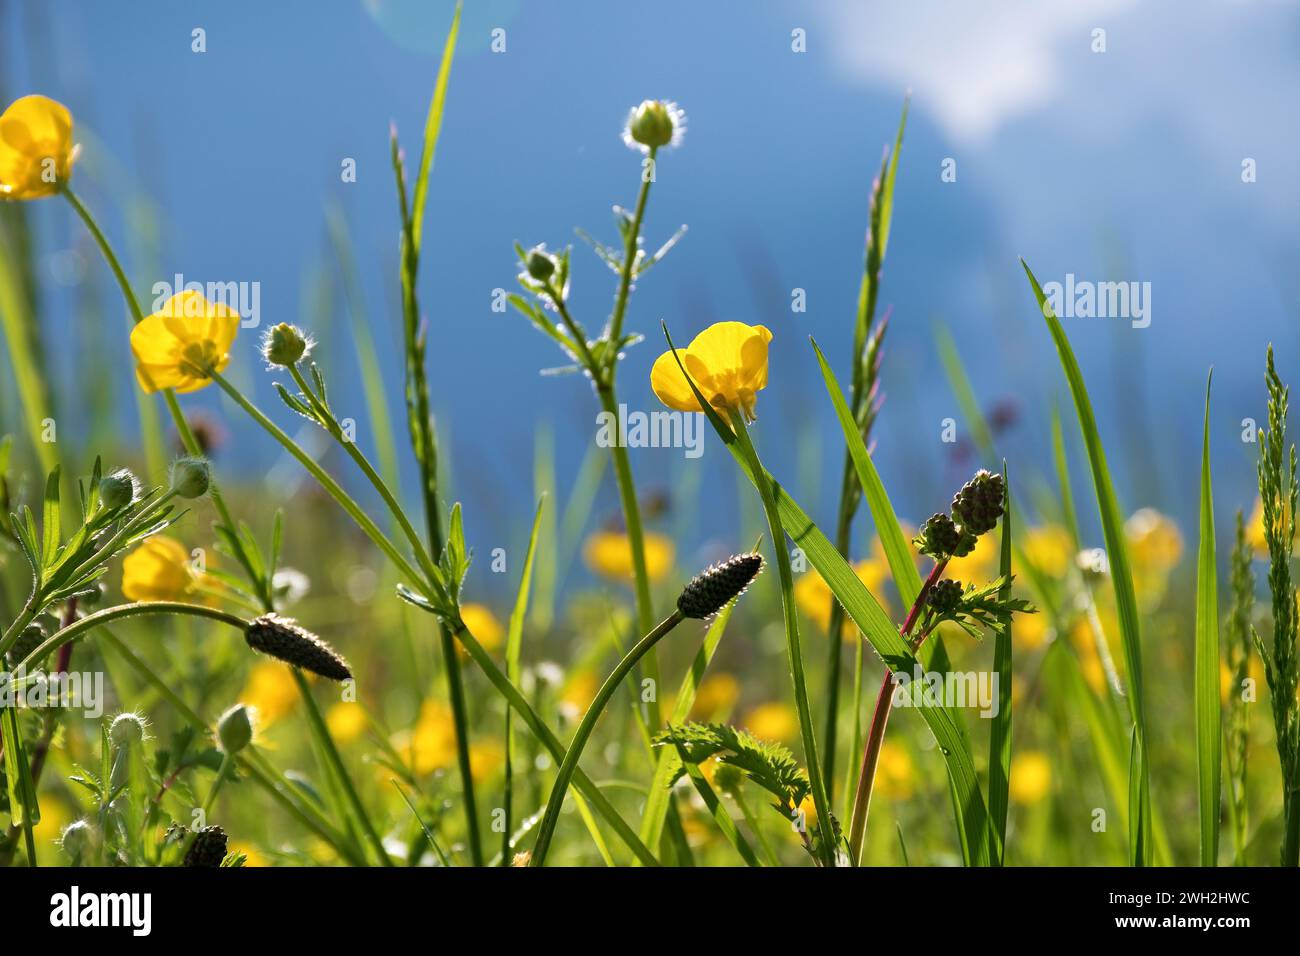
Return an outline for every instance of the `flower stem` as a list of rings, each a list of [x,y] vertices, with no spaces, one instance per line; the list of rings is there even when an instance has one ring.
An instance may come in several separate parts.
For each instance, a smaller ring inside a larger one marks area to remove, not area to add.
[[[332,771],[342,787],[347,801],[353,813],[357,818],[380,863],[390,867],[394,865],[360,798],[316,703],[306,679],[299,668],[293,667],[291,671],[305,705],[310,723]]]
[[[871,798],[878,760],[892,706],[892,684],[893,672],[886,669],[877,697],[863,755],[862,767],[858,780],[849,837],[850,858],[854,865],[860,865]],[[945,558],[937,562],[922,587],[901,629],[902,636],[908,640],[930,591],[941,576],[949,560]],[[912,649],[919,647],[919,640]]]
[[[570,782],[576,770],[584,748],[606,706],[624,679],[637,663],[660,640],[676,627],[685,617],[675,609],[672,614],[645,634],[622,659],[601,686],[575,732],[558,770],[537,836],[530,865],[539,867],[543,865]]]
[[[640,235],[650,188],[654,180],[652,175],[646,175],[643,170],[640,189],[631,225],[627,233],[624,250],[624,258],[610,326],[611,342],[616,346],[621,336],[623,323],[635,268]],[[648,155],[649,169],[653,170],[657,152],[656,148],[650,148]],[[610,358],[611,370],[616,359]]]
[[[413,584],[421,585],[424,579],[374,522],[333,478],[309,455],[225,378],[218,373],[210,370],[211,377],[247,414],[274,438],[301,464],[340,505],[376,545]]]
[[[831,822],[831,809],[818,755],[813,719],[808,697],[797,614],[793,596],[793,578],[786,538],[773,493],[775,482],[768,477],[750,437],[743,414],[734,408],[731,412],[732,425],[740,448],[754,476],[768,523],[779,572],[788,656],[803,747],[816,814],[819,837],[820,862],[825,866],[834,866],[836,843]]]

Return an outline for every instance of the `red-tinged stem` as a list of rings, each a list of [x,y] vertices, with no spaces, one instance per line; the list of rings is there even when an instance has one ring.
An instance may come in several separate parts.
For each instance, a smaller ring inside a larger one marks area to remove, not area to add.
[[[887,669],[878,693],[864,750],[862,765],[857,787],[849,837],[850,859],[854,865],[860,865],[871,798],[879,756],[892,706],[892,694],[893,672]],[[949,560],[945,558],[937,562],[924,583],[901,629],[901,635],[911,643],[911,635],[930,591],[940,578]],[[914,652],[924,639],[922,635],[911,648]]]

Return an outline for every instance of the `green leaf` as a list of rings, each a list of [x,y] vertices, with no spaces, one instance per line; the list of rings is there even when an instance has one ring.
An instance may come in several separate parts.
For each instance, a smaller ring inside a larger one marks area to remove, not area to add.
[[[40,814],[30,770],[19,727],[17,707],[10,706],[0,709],[0,738],[4,745],[4,763],[9,804],[12,825],[30,828],[40,821]],[[13,680],[7,674],[5,680]]]
[[[1083,376],[1063,328],[1048,303],[1040,285],[1023,258],[1021,263],[1029,280],[1039,307],[1054,340],[1060,361],[1071,391],[1090,465],[1108,557],[1119,622],[1128,686],[1127,697],[1134,731],[1131,770],[1139,779],[1129,781],[1130,801],[1137,800],[1136,813],[1131,812],[1130,862],[1134,865],[1151,865],[1153,852],[1149,794],[1139,614],[1121,513],[1108,468],[1104,450]]]
[[[428,179],[439,137],[450,71],[458,34],[462,5],[458,2],[444,47],[443,55],[426,119],[422,152],[419,170],[415,183],[411,211],[412,242],[417,256],[420,251],[424,210],[427,198]]]
[[[905,607],[911,607],[920,592],[922,583],[905,535],[864,442],[861,431],[846,402],[841,389],[825,357],[815,341],[810,339],[817,356],[828,392],[833,404],[897,589]]]
[[[61,535],[60,518],[60,467],[56,466],[48,475],[44,495],[42,517],[42,534],[41,559],[43,567],[49,567],[56,559]]]
[[[1004,865],[1012,732],[1012,639],[1013,617],[1008,617],[1005,626],[995,630],[994,669],[998,676],[998,709],[991,722],[988,797],[989,815],[991,830],[991,857],[995,865]],[[1003,472],[1006,502],[1001,531],[1000,574],[1003,583],[1000,596],[1003,601],[1009,601],[1011,594],[1012,554],[1012,525],[1011,488],[1004,462]]]
[[[755,853],[739,830],[699,768],[697,764],[688,762],[682,749],[679,745],[676,749],[685,772],[720,830],[728,841],[738,852],[748,867],[756,867],[760,865]]]
[[[1200,861],[1202,866],[1215,866],[1217,862],[1221,800],[1221,745],[1220,659],[1214,515],[1209,447],[1209,422],[1211,371],[1207,381],[1203,433],[1200,491],[1200,524],[1197,569],[1195,677],[1196,732],[1197,730],[1200,836]]]

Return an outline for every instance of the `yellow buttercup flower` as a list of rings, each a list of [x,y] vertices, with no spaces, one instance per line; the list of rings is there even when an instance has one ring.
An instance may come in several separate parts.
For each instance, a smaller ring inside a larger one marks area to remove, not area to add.
[[[815,623],[824,634],[829,630],[832,594],[821,575],[815,571],[808,571],[795,582],[794,593],[796,604],[808,619]],[[881,557],[859,561],[853,565],[856,575],[873,595],[879,597],[888,572],[887,565]],[[856,629],[851,624],[844,628],[842,635],[844,641],[852,642],[858,639]]]
[[[1050,792],[1052,779],[1052,770],[1050,761],[1046,755],[1038,751],[1028,751],[1017,754],[1013,759],[1010,768],[1009,797],[1013,802],[1023,805],[1032,805],[1042,800]]]
[[[741,690],[740,683],[734,675],[725,672],[708,676],[700,683],[689,715],[691,719],[702,720],[725,719],[739,698]]]
[[[1251,515],[1245,524],[1247,541],[1257,556],[1268,557],[1268,546],[1265,534],[1263,504],[1261,499],[1257,498]],[[1292,539],[1300,538],[1300,525]]]
[[[501,645],[505,635],[505,629],[488,607],[478,603],[468,603],[462,605],[460,609],[462,620],[470,632],[487,651],[491,652]],[[457,647],[462,656],[467,657],[468,653],[458,642]]]
[[[1017,615],[1012,630],[1014,642],[1028,650],[1036,650],[1046,644],[1050,634],[1049,624],[1045,613]]]
[[[618,531],[598,531],[589,537],[584,546],[584,558],[588,567],[595,573],[609,579],[630,582],[634,576],[630,541],[625,533]],[[645,532],[643,538],[647,576],[651,582],[657,582],[665,578],[672,568],[675,556],[675,547],[671,539],[653,532]]]
[[[229,351],[240,325],[240,315],[223,304],[210,302],[200,292],[187,290],[170,297],[161,310],[146,317],[132,329],[130,341],[136,364],[137,378],[142,389],[149,394],[169,387],[179,393],[193,392],[210,384],[209,370],[220,372],[229,362]]]
[[[582,670],[570,677],[565,685],[560,698],[559,707],[561,712],[568,719],[577,721],[584,715],[594,699],[599,687],[599,678],[592,670]]]
[[[286,716],[293,710],[299,699],[298,687],[288,666],[278,661],[268,659],[260,661],[251,668],[246,684],[238,699],[242,703],[254,709],[256,718],[256,730],[262,730]]]
[[[915,772],[911,756],[905,748],[895,742],[887,740],[882,743],[878,759],[874,787],[877,793],[890,798],[905,800],[912,796]]]
[[[368,727],[368,719],[363,707],[355,702],[341,702],[332,706],[325,715],[326,723],[331,736],[338,744],[345,745],[361,737]]]
[[[392,741],[395,750],[406,758],[416,776],[424,776],[436,770],[451,766],[456,757],[456,734],[454,718],[449,706],[441,701],[431,699],[424,702],[414,727],[410,730],[395,735]]]
[[[1049,579],[1058,580],[1063,579],[1075,557],[1073,542],[1068,531],[1059,525],[1051,524],[1029,529],[1019,541],[1027,562],[1037,571]],[[1016,574],[1020,576],[1020,569],[1016,568]]]
[[[792,742],[799,734],[798,718],[793,709],[784,703],[776,702],[769,702],[756,707],[746,715],[743,725],[750,733],[759,738],[776,742]]]
[[[766,327],[734,321],[715,323],[697,335],[687,348],[677,350],[682,364],[701,393],[721,413],[733,409],[741,411],[748,420],[753,420],[757,392],[766,387],[768,375],[768,345],[773,335]],[[658,358],[651,370],[651,386],[658,398],[669,408],[686,412],[698,412],[702,409],[673,353],[669,350]]]
[[[472,740],[469,746],[469,757],[471,769],[471,776],[474,782],[483,783],[491,779],[504,765],[504,748],[497,740]]]
[[[1000,544],[997,535],[985,534],[978,537],[975,547],[965,556],[952,558],[947,567],[946,577],[968,583],[982,584],[994,580],[998,575],[1000,564]]]
[[[191,566],[189,553],[181,543],[170,537],[156,535],[145,540],[123,560],[122,592],[129,600],[143,602],[178,601],[186,599],[195,589],[196,577]]]
[[[62,104],[41,95],[28,95],[14,102],[0,116],[0,198],[16,200],[30,200],[54,195],[70,177],[77,150],[72,141],[73,125],[71,114]]]

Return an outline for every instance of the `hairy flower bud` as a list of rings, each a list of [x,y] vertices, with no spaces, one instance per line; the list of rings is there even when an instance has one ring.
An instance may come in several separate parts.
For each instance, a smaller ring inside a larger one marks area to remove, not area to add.
[[[12,665],[16,665],[23,660],[46,640],[48,635],[41,625],[34,623],[27,626],[21,633],[8,653],[8,657]]]
[[[217,723],[217,740],[223,753],[233,755],[244,749],[251,742],[253,730],[248,706],[241,703],[237,703],[222,714]]]
[[[197,833],[185,855],[183,862],[184,867],[218,868],[226,856],[228,839],[226,833],[220,826],[212,825],[204,828]]]
[[[126,469],[119,469],[100,479],[98,488],[100,501],[103,508],[108,511],[116,510],[128,504],[134,499],[137,489],[137,482],[133,473]]]
[[[183,457],[173,462],[170,472],[170,487],[181,498],[192,499],[200,497],[206,493],[210,484],[210,468],[206,460],[194,457]]]
[[[76,820],[63,829],[60,839],[60,844],[66,853],[75,860],[84,852],[90,848],[94,842],[96,834],[94,827],[87,820]]]
[[[547,282],[557,269],[555,257],[548,253],[544,245],[538,245],[528,251],[525,261],[525,266],[529,276],[540,282]]]
[[[115,746],[125,750],[137,745],[143,741],[146,733],[146,727],[144,719],[141,715],[133,712],[123,712],[115,717],[110,725],[109,734],[110,739]]]
[[[308,354],[313,343],[308,335],[295,326],[285,323],[279,323],[264,333],[261,344],[262,356],[272,366],[291,367]]]
[[[695,577],[686,585],[678,599],[677,606],[680,613],[689,618],[706,618],[717,612],[742,593],[761,571],[764,563],[761,555],[757,553],[748,553],[734,556],[719,564],[713,566]]]
[[[977,536],[992,530],[1003,513],[1005,490],[1002,476],[982,469],[960,489],[953,499],[952,508],[953,517],[962,525],[963,530]]]
[[[649,150],[673,144],[679,140],[684,129],[685,115],[675,103],[657,100],[645,100],[630,112],[624,134],[625,141],[630,146],[636,144]]]
[[[251,648],[303,669],[327,678],[340,681],[352,678],[346,662],[331,646],[300,626],[294,619],[269,613],[249,621],[245,631],[246,641]]]

